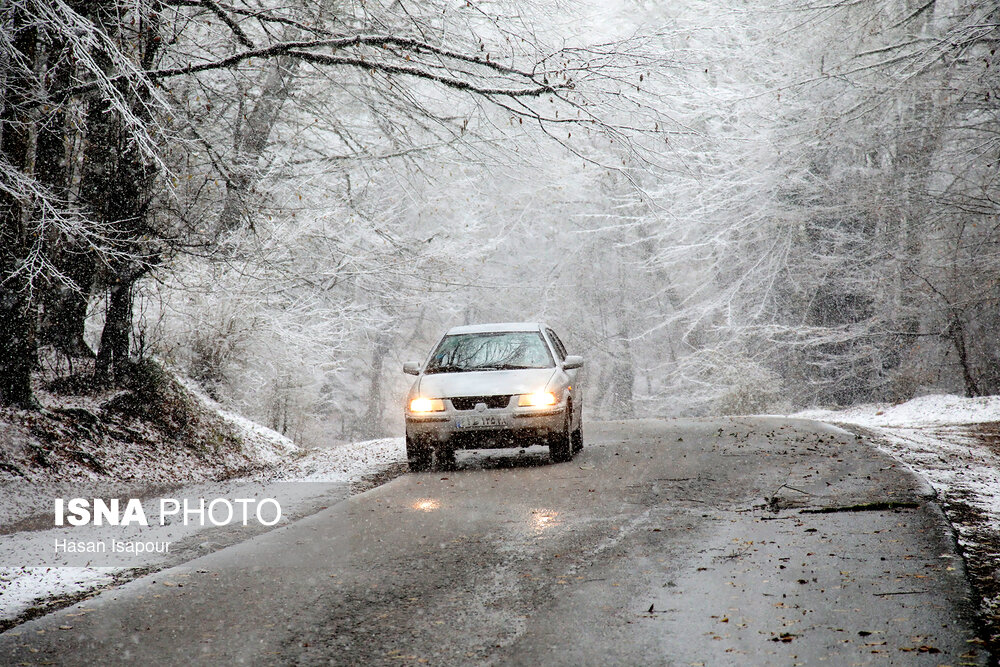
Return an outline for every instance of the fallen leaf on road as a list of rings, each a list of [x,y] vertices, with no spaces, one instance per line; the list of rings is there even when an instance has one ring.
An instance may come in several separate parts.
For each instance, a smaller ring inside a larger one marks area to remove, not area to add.
[[[915,652],[932,654],[936,654],[941,653],[940,649],[932,646],[922,645],[918,647],[900,647],[899,651],[908,652]]]

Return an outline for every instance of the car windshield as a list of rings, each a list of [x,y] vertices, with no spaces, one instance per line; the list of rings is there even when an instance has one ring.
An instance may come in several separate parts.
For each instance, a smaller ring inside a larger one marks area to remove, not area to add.
[[[433,354],[425,372],[431,373],[503,370],[552,367],[553,363],[551,355],[539,332],[496,332],[447,335]]]

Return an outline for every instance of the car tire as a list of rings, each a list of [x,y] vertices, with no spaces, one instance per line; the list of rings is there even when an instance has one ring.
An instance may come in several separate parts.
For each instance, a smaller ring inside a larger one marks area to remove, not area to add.
[[[574,451],[572,444],[572,438],[569,406],[567,406],[566,418],[562,432],[550,435],[549,449],[550,460],[554,463],[559,463],[566,462],[572,459]]]
[[[410,471],[415,472],[422,472],[430,470],[432,459],[432,451],[427,442],[420,439],[406,436],[406,450],[408,463]]]
[[[436,449],[436,466],[438,470],[447,471],[454,470],[456,466],[456,458],[454,446],[446,442],[439,445]]]
[[[572,433],[572,450],[575,454],[583,449],[582,428],[582,417],[581,415],[580,422],[577,427]]]

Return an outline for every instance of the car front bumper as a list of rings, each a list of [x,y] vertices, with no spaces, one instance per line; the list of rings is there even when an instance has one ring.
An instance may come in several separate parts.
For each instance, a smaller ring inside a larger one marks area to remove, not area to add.
[[[441,412],[416,415],[409,413],[405,415],[407,437],[434,443],[447,443],[456,449],[480,449],[524,447],[546,439],[551,435],[563,431],[566,405],[557,405],[545,408],[527,409],[489,409],[481,411],[460,411],[451,409]],[[464,421],[475,417],[484,417],[499,423],[470,427],[459,425]]]

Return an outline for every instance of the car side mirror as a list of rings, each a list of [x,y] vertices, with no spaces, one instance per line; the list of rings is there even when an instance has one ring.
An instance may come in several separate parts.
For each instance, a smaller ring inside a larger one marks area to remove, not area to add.
[[[403,373],[411,375],[419,375],[420,371],[420,366],[419,362],[410,361],[403,364]]]
[[[563,368],[566,370],[581,368],[584,364],[584,360],[582,356],[572,355],[568,355],[565,359],[563,363]]]

